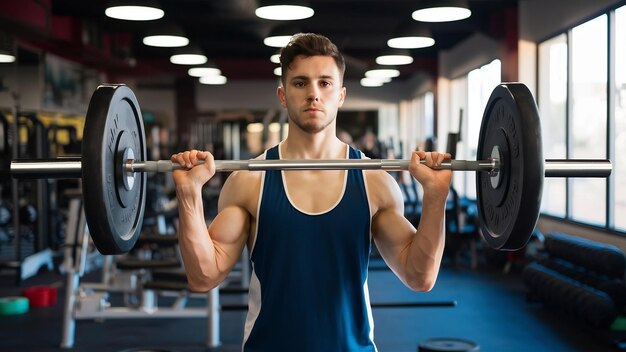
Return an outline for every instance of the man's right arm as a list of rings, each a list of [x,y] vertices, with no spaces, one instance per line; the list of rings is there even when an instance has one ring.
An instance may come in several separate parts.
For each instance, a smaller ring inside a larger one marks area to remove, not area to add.
[[[194,179],[193,175],[182,174],[192,172],[179,170],[175,176],[179,211],[179,243],[190,290],[195,291],[207,291],[217,286],[227,276],[239,259],[246,241],[249,230],[250,216],[247,210],[243,206],[242,200],[245,196],[237,185],[242,175],[233,174],[224,185],[220,194],[219,207],[219,212],[208,228],[205,221],[202,199],[202,182],[184,182],[190,179]],[[193,172],[200,172],[206,165],[195,166]]]

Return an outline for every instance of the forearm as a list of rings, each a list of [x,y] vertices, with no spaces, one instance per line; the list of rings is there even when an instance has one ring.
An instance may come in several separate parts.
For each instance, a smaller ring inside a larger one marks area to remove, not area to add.
[[[179,244],[188,279],[190,289],[197,291],[206,291],[218,285],[222,278],[220,271],[217,264],[216,247],[212,240],[204,218],[204,212],[201,193],[201,188],[195,188],[183,186],[177,186],[176,191],[179,205]]]
[[[445,211],[446,199],[439,194],[430,194],[424,193],[423,206],[419,224],[410,244],[407,259],[405,263],[405,269],[410,282],[410,286],[416,290],[425,291],[432,289],[437,277],[443,253],[445,241]]]

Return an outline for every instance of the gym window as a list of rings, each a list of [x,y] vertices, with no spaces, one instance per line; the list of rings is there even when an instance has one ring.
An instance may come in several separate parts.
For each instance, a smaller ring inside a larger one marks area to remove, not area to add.
[[[428,149],[425,142],[427,138],[432,136],[434,132],[434,95],[430,90],[417,96],[410,100],[404,100],[399,103],[399,119],[398,138],[401,141],[408,141],[402,147],[402,157],[410,160],[412,151],[420,149],[424,150]]]
[[[501,60],[495,59],[489,63],[471,71],[467,75],[451,81],[451,104],[450,131],[456,131],[460,129],[461,139],[457,147],[456,159],[469,160],[476,160],[479,135],[483,114],[490,96],[494,88],[501,83]],[[453,173],[453,184],[458,194],[471,199],[476,199],[476,178],[474,172]]]
[[[626,214],[626,70],[621,63],[626,62],[626,5],[589,20],[538,44],[538,104],[541,117],[544,158],[600,159],[605,158],[613,160],[613,175],[608,179],[578,178],[545,180],[542,201],[542,213],[594,226],[621,231],[626,231],[626,218],[615,215]]]
[[[612,155],[613,161],[614,186],[613,190],[614,198],[614,206],[613,213],[618,216],[613,216],[615,229],[626,232],[626,217],[621,215],[626,214],[626,64],[626,25],[626,6],[615,10],[615,60],[611,63],[615,70],[614,95],[615,99],[613,103],[614,109],[614,119],[612,124],[614,133]]]

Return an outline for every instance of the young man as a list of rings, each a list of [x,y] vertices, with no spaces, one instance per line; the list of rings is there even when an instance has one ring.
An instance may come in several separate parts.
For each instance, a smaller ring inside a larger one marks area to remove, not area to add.
[[[180,245],[191,291],[206,291],[215,287],[229,274],[247,244],[253,268],[249,296],[249,310],[245,326],[243,350],[248,351],[376,351],[367,283],[367,270],[372,238],[386,262],[404,284],[416,291],[429,291],[433,286],[437,276],[444,246],[444,210],[452,172],[429,168],[441,164],[447,154],[418,152],[412,154],[410,172],[421,184],[424,190],[422,219],[417,230],[403,217],[403,199],[397,183],[387,172],[377,170],[243,171],[232,173],[221,190],[218,215],[206,229],[200,188],[216,173],[211,153],[192,150],[172,156],[171,160],[189,167],[189,171],[175,171],[173,175],[177,188],[180,212]],[[314,34],[298,34],[281,50],[282,84],[277,91],[278,99],[289,114],[289,133],[286,139],[259,157],[267,159],[333,159],[362,158],[361,152],[346,145],[336,137],[336,115],[346,96],[343,78],[345,63],[336,46],[325,37]],[[205,160],[204,164],[196,166],[198,160]],[[419,164],[422,158],[428,166]]]

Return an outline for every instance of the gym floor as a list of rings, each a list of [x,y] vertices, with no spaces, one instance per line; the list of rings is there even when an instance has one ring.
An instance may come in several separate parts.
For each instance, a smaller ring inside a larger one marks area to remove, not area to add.
[[[452,268],[444,263],[435,288],[429,293],[416,293],[406,289],[389,270],[382,270],[386,265],[378,259],[372,259],[369,281],[372,302],[416,302],[457,301],[457,307],[421,308],[379,308],[373,310],[375,325],[375,341],[380,351],[416,352],[418,344],[432,338],[458,338],[470,340],[479,345],[481,351],[606,351],[618,350],[609,342],[617,334],[606,331],[600,332],[556,312],[545,309],[539,304],[526,302],[525,290],[518,269],[505,274],[501,270],[483,265],[474,271],[464,268]],[[240,351],[246,312],[228,311],[221,314],[221,338],[223,345],[216,349],[206,349],[207,323],[205,319],[123,319],[100,322],[85,320],[77,321],[75,346],[71,351],[119,351],[135,348],[157,348],[175,351]],[[63,288],[60,288],[58,305],[48,308],[31,308],[27,314],[1,317],[0,322],[0,351],[60,351],[63,311]],[[45,272],[23,282],[22,286],[61,283],[64,279],[55,273]],[[0,296],[18,295],[21,289],[8,287],[4,282],[0,289]],[[244,297],[223,296],[223,302],[243,303]]]

